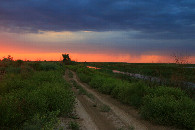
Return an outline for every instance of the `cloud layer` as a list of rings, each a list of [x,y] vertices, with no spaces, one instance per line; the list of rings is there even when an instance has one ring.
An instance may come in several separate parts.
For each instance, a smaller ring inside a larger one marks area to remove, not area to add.
[[[20,48],[31,48],[35,50],[44,50],[48,52],[60,52],[66,49],[70,50],[73,52],[84,52],[93,53],[116,52],[128,54],[134,54],[138,55],[143,53],[148,54],[156,53],[165,55],[169,52],[187,50],[190,54],[195,55],[195,1],[193,0],[54,0],[0,0],[0,44]]]
[[[0,0],[0,27],[13,30],[28,31],[37,32],[38,30],[51,31],[75,31],[88,30],[92,31],[129,30],[133,30],[140,31],[143,35],[136,35],[137,37],[146,38],[169,38],[173,39],[182,38],[190,38],[194,39],[195,29],[195,0],[138,0],[110,0],[112,1],[104,0],[40,0]]]

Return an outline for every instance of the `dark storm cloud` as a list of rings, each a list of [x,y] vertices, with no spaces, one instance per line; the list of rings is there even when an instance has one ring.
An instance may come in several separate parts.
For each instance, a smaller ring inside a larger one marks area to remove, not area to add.
[[[125,0],[54,0],[0,0],[0,25],[1,29],[5,29],[14,31],[24,31],[37,32],[38,30],[51,31],[72,31],[89,30],[93,31],[132,30],[140,31],[141,35],[137,35],[134,37],[143,38],[151,38],[176,39],[180,38],[185,39],[195,39],[195,1],[193,0]]]

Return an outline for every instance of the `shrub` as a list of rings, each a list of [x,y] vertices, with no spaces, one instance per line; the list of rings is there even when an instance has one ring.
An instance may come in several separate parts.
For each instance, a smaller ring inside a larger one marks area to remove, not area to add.
[[[89,83],[91,80],[91,76],[88,75],[83,73],[78,73],[78,75],[81,81],[87,83]]]
[[[162,86],[158,86],[158,87],[152,89],[151,87],[149,94],[150,92],[150,95],[157,96],[163,96],[167,95],[168,96],[172,96],[176,98],[177,99],[181,99],[182,97],[186,97],[187,96],[184,91],[183,91],[179,88],[174,88]]]
[[[143,101],[143,97],[147,94],[149,87],[144,84],[145,83],[139,82],[137,83],[131,84],[131,86],[128,91],[129,98],[128,100],[129,102],[127,103],[136,107],[140,107],[141,106]]]
[[[104,104],[100,106],[100,111],[103,112],[109,112],[111,110],[110,106]]]
[[[35,121],[34,118],[38,120],[38,122],[45,122],[45,120],[49,120],[47,126],[44,126],[44,128],[50,127],[51,121],[58,115],[62,115],[66,116],[71,113],[75,103],[73,94],[71,91],[69,86],[63,78],[60,71],[46,71],[48,72],[42,71],[44,72],[35,72],[31,78],[21,80],[21,75],[13,75],[14,78],[9,80],[5,80],[3,84],[1,84],[5,89],[7,93],[3,95],[1,92],[0,99],[0,124],[1,128],[9,129],[10,128],[18,129],[26,121],[31,121],[31,119]],[[54,112],[59,111],[57,115],[54,114],[53,117],[47,116]],[[31,125],[27,125],[25,128],[31,127]]]
[[[98,88],[99,91],[106,94],[110,94],[112,90],[116,87],[118,81],[112,78],[105,78],[103,83],[102,86]]]
[[[119,84],[115,87],[113,89],[111,92],[112,97],[119,99],[119,91],[123,85],[121,83]]]
[[[60,110],[60,114],[62,115],[66,115],[66,116],[70,113],[72,112],[72,108],[74,107],[74,97],[72,92],[66,88],[63,84],[55,83],[53,84],[47,84],[43,85],[40,89],[40,95],[44,96],[46,97],[46,101],[48,105],[48,106],[47,110],[51,111],[55,111]]]
[[[21,72],[20,73],[23,79],[25,79],[29,78],[33,75],[34,71],[33,70],[30,66],[24,65],[25,66],[21,66]]]
[[[79,130],[80,128],[79,124],[76,122],[71,121],[69,124],[69,128],[73,130]]]
[[[45,62],[38,61],[34,62],[31,62],[27,64],[30,66],[35,70],[40,71],[47,71],[56,70],[60,70],[60,68],[63,67],[58,64],[59,63],[53,62]]]
[[[10,66],[6,68],[6,72],[8,73],[12,73],[19,74],[21,71],[21,67],[14,67]]]
[[[144,85],[144,84],[140,82],[141,83],[133,83],[123,82],[123,83],[116,85],[118,86],[114,88],[112,92],[113,97],[117,98],[118,99],[122,102],[126,104],[132,105],[136,107],[140,107],[142,103],[142,99],[146,94],[148,90],[147,89],[148,87]]]
[[[40,72],[34,74],[30,79],[35,85],[36,82],[36,85],[40,85],[47,82],[50,83],[61,82],[65,82],[63,78],[61,77],[61,73],[58,71],[47,71],[49,72],[44,71],[40,71]]]
[[[45,71],[58,70],[61,68],[55,63],[51,62],[41,62],[39,70]]]
[[[1,96],[0,99],[0,126],[4,128],[12,126],[12,127],[18,125],[16,124],[20,124],[24,119],[24,117],[18,106],[19,106],[19,101],[18,99],[13,96],[15,95],[8,95],[4,96]]]
[[[93,88],[98,88],[102,86],[104,81],[106,81],[103,79],[105,78],[99,75],[95,75],[91,80],[89,83],[89,85]]]
[[[20,66],[25,63],[24,62],[23,60],[22,60],[19,60],[15,61],[15,66]]]
[[[59,111],[52,111],[54,112],[50,112],[46,114],[36,114],[32,117],[33,118],[25,122],[22,128],[24,130],[40,130],[44,129],[48,130],[50,129],[54,129],[56,125],[57,124],[59,123],[59,119],[56,117],[59,115]]]
[[[176,103],[173,97],[168,96],[164,96],[156,97],[146,96],[144,99],[144,103],[141,109],[141,115],[145,118],[161,124],[166,124],[170,123],[170,120],[174,120],[173,119],[172,115],[176,108]]]
[[[175,124],[179,126],[189,128],[193,128],[195,125],[195,118],[194,120],[195,114],[195,105],[194,101],[189,98],[185,97],[180,99],[176,99],[175,97],[170,95],[168,97],[167,95],[161,96],[153,96],[149,95],[145,97],[144,98],[144,102],[142,107],[141,108],[141,115],[146,119],[150,120],[159,124],[170,125],[175,125]]]
[[[22,79],[21,75],[20,75],[8,74],[10,75],[6,75],[4,79],[0,84],[0,94],[7,93],[8,93],[15,90],[25,88],[23,87],[29,86],[29,82],[26,81]]]
[[[73,78],[73,74],[70,70],[68,74],[69,78]]]
[[[78,66],[76,70],[77,73],[92,74],[91,73],[95,72],[95,70],[87,68],[88,67],[82,66]]]
[[[189,98],[187,97],[186,97],[182,98],[182,99],[178,101],[177,111],[175,111],[174,116],[174,120],[176,124],[189,128],[195,128],[195,102]]]
[[[33,68],[33,69],[38,71],[39,69],[40,71],[40,66],[41,62],[35,61],[37,62],[31,62],[27,63],[28,65],[29,66]]]

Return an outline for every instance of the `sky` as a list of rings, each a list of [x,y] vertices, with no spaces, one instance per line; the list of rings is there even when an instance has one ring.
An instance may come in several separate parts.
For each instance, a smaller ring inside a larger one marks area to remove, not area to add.
[[[0,0],[0,59],[9,55],[13,56],[14,59],[33,60],[62,60],[61,53],[69,53],[71,58],[76,61],[101,62],[118,62],[141,63],[167,63],[174,62],[173,55],[174,54],[185,56],[189,56],[189,63],[195,63],[195,0],[54,0]]]

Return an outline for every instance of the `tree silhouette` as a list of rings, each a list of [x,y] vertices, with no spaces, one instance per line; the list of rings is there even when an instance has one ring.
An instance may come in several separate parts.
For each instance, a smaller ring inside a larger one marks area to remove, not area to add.
[[[65,64],[72,64],[72,62],[69,56],[69,54],[65,54],[67,53],[63,54],[62,53],[63,61]]]
[[[12,58],[9,54],[7,58],[5,57],[4,56],[2,61],[7,62],[13,61],[13,56]]]
[[[62,54],[63,58],[63,62],[66,62],[71,61],[71,60],[69,56],[69,54]]]

